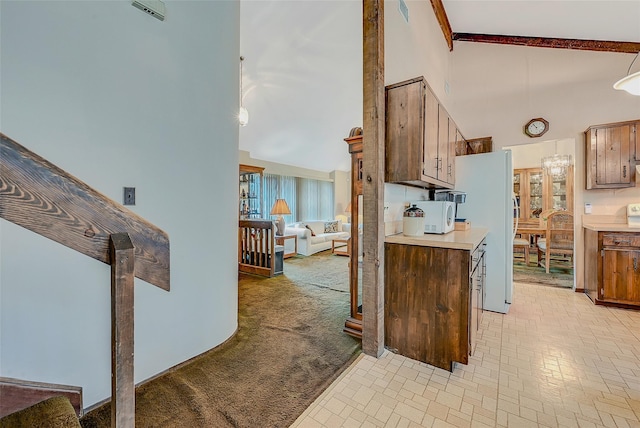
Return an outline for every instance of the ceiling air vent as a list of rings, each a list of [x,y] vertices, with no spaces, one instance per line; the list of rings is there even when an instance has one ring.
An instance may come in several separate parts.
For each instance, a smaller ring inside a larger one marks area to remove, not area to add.
[[[409,23],[409,12],[408,7],[404,0],[399,0],[399,10],[401,14],[407,23]]]
[[[166,11],[165,6],[163,2],[159,0],[133,0],[132,5],[137,8],[158,19],[164,21],[166,15]]]

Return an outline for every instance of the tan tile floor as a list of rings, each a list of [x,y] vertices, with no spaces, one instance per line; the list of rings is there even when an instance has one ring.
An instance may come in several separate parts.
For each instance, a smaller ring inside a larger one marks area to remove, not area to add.
[[[363,355],[304,412],[292,426],[298,428],[335,427],[607,427],[640,427],[640,312],[593,305],[585,295],[564,289],[537,285],[515,284],[513,304],[507,316],[485,311],[476,350],[468,365],[457,364],[453,373],[388,352],[378,359]]]

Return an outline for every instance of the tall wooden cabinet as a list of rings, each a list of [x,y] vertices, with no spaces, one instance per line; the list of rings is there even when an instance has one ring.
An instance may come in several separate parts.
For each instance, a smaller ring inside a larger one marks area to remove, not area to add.
[[[432,188],[453,188],[455,183],[455,154],[457,141],[464,138],[456,125],[428,85],[424,76],[386,86],[386,145],[385,181]]]
[[[635,167],[638,162],[637,158],[640,153],[640,140],[637,136],[637,131],[640,120],[592,126],[585,131],[586,155],[586,189],[622,188],[635,186]]]
[[[358,259],[361,252],[359,245],[360,226],[358,223],[360,207],[363,201],[363,173],[362,169],[363,153],[363,143],[362,128],[356,127],[350,131],[349,137],[344,139],[348,146],[351,157],[351,221],[350,238],[348,242],[349,254],[350,259],[349,264],[350,316],[346,319],[343,331],[348,334],[361,339],[363,328],[362,322],[363,318],[362,309],[362,279],[360,274],[359,261]]]
[[[254,166],[239,164],[239,219],[257,219],[262,218],[263,214],[262,201],[262,178],[264,168]]]
[[[514,169],[513,185],[515,194],[520,206],[519,221],[521,225],[537,226],[539,223],[540,214],[544,211],[551,209],[573,211],[573,166],[569,166],[565,174],[558,176],[554,176],[538,168]]]

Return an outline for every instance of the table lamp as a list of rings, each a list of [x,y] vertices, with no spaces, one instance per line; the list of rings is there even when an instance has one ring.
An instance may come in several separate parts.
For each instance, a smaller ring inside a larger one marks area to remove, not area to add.
[[[347,222],[350,222],[351,220],[351,203],[348,203],[347,208],[346,206],[345,212],[347,216]]]
[[[276,235],[280,236],[284,235],[285,224],[284,220],[282,216],[292,214],[285,200],[283,199],[276,199],[276,200],[272,208],[271,207],[270,215],[277,215],[278,217],[276,221]]]

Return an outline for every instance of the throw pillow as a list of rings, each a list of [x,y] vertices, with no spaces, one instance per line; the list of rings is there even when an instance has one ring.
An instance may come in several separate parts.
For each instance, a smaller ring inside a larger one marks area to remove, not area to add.
[[[313,237],[315,237],[316,236],[314,232],[309,225],[305,225],[305,229],[306,227],[309,231],[310,230],[312,238]]]
[[[324,233],[337,233],[338,231],[338,221],[330,221],[324,223]]]

